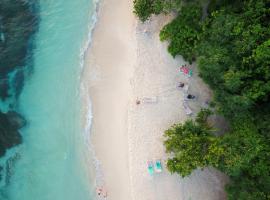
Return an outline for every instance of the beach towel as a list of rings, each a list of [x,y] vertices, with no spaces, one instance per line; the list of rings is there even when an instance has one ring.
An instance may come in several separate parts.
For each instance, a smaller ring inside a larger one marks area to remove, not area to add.
[[[157,103],[158,99],[156,96],[154,97],[146,97],[142,98],[142,102],[145,103]]]
[[[181,73],[189,77],[191,77],[193,73],[192,70],[185,66],[181,66],[180,69],[180,73]]]

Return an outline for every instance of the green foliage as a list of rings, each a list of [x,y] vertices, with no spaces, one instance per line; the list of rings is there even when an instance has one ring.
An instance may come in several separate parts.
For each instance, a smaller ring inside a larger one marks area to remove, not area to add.
[[[182,6],[184,1],[180,0],[134,0],[133,3],[134,10],[133,12],[138,16],[140,20],[144,22],[145,21],[153,14],[157,15],[161,13],[167,13],[173,10],[179,11],[180,10]]]
[[[242,200],[247,199],[254,200],[258,199],[263,200],[270,200],[270,162],[269,158],[270,154],[270,148],[269,141],[265,140],[255,129],[255,125],[252,129],[251,127],[245,128],[243,123],[242,127],[238,127],[242,130],[240,131],[234,130],[234,134],[239,135],[239,140],[235,140],[235,135],[229,139],[228,136],[224,142],[228,147],[232,142],[235,146],[227,149],[231,152],[229,155],[229,159],[233,158],[236,154],[240,154],[238,159],[234,159],[235,161],[226,166],[225,172],[230,175],[231,180],[230,184],[225,187],[228,193],[228,200]],[[228,139],[233,141],[231,142],[225,141]],[[225,162],[227,165],[228,163],[226,160]],[[254,132],[252,135],[252,130]]]
[[[220,10],[224,8],[229,9],[232,11],[236,11],[236,12],[238,11],[239,12],[243,6],[243,2],[245,2],[242,0],[210,0],[208,6],[208,13],[211,13],[217,10]]]
[[[168,151],[174,156],[168,160],[168,167],[171,172],[176,172],[183,176],[189,175],[194,169],[201,168],[211,165],[216,167],[230,176],[231,182],[226,188],[230,200],[244,200],[270,199],[270,163],[269,159],[270,153],[270,68],[270,30],[269,26],[270,12],[269,3],[265,0],[256,0],[234,1],[227,0],[222,1],[210,1],[209,15],[202,23],[197,12],[187,12],[191,8],[184,7],[178,17],[163,28],[160,34],[161,40],[169,40],[169,52],[174,56],[181,54],[186,60],[192,61],[197,55],[200,75],[203,79],[213,90],[215,108],[231,122],[231,131],[223,136],[218,138],[211,135],[210,127],[205,122],[209,114],[202,112],[197,117],[196,122],[187,122],[179,128],[172,127],[166,141],[174,147]],[[184,128],[187,123],[197,128],[194,130],[204,130],[204,134],[194,131],[188,131]],[[206,152],[203,143],[208,147]],[[178,135],[175,139],[172,135]]]
[[[207,109],[201,109],[201,110],[197,115],[195,120],[198,124],[206,129],[210,130],[213,128],[207,123],[208,117],[212,114],[214,113],[211,110]]]
[[[216,102],[222,113],[229,117],[248,111],[256,104],[263,101],[267,102],[270,90],[269,43],[270,30],[268,17],[270,12],[265,0],[255,1],[250,0],[242,2],[243,6],[241,12],[232,11],[229,6],[217,11],[213,12],[203,24],[203,31],[198,48],[200,75],[204,80],[214,91]]]
[[[152,0],[135,0],[133,1],[134,7],[134,13],[138,16],[141,21],[146,21],[151,15],[154,11],[153,10]]]
[[[202,22],[196,12],[185,13],[191,8],[184,7],[178,17],[163,28],[160,34],[161,40],[169,40],[169,52],[174,56],[181,54],[187,61],[192,61],[194,56],[198,56],[198,62],[200,75],[203,79],[213,90],[215,108],[231,122],[231,131],[218,139],[211,135],[205,119],[209,116],[204,113],[200,113],[193,125],[207,131],[202,134],[192,131],[185,135],[186,129],[174,129],[182,137],[173,138],[169,137],[170,142],[175,145],[181,144],[172,151],[168,151],[174,155],[168,162],[168,167],[172,172],[176,172],[183,176],[189,175],[194,169],[201,168],[211,165],[216,167],[231,177],[231,183],[226,186],[229,200],[270,199],[270,163],[269,159],[270,151],[270,62],[270,30],[269,26],[270,20],[270,3],[266,0],[256,0],[235,1],[225,0],[223,1],[210,1],[209,16]],[[187,138],[191,149],[181,147]],[[209,147],[217,149],[212,155]],[[208,147],[206,152],[205,147],[202,142]],[[184,153],[185,157],[178,157]],[[176,140],[175,144],[171,140]]]
[[[256,126],[260,135],[262,135],[269,144],[270,142],[270,105],[269,103],[265,103],[256,107],[252,110],[254,114],[253,115],[254,120],[254,124],[256,124]]]
[[[270,198],[269,190],[270,184],[270,177],[268,176],[261,176],[256,179],[252,178],[254,177],[249,177],[248,175],[243,172],[242,174],[236,177],[231,177],[231,181],[230,185],[227,185],[226,188],[228,200],[269,200]]]
[[[167,40],[170,42],[168,49],[172,56],[181,55],[190,62],[194,61],[195,55],[195,51],[200,34],[201,30],[200,24],[200,20],[202,16],[202,10],[200,6],[196,4],[192,4],[183,8],[178,17],[174,19],[171,23],[167,24],[160,32],[160,37],[161,41]]]
[[[195,121],[189,120],[182,124],[178,124],[174,125],[165,132],[165,146],[167,151],[171,156],[167,163],[167,167],[171,173],[177,173],[183,177],[190,175],[193,170],[204,168],[208,166],[214,166],[230,176],[232,180],[230,184],[226,187],[229,199],[233,200],[244,199],[252,199],[256,198],[267,199],[270,195],[270,160],[268,159],[270,155],[270,145],[259,132],[255,124],[251,120],[249,116],[242,118],[236,119],[232,126],[232,130],[228,133],[220,137],[216,137],[211,133],[213,129],[207,122],[207,118],[212,113],[208,110],[202,110],[197,116]]]
[[[183,177],[188,176],[194,170],[198,168],[203,168],[209,165],[217,166],[220,158],[223,153],[223,148],[219,144],[218,138],[210,134],[212,129],[207,123],[207,117],[211,112],[207,110],[202,110],[195,121],[191,120],[186,121],[184,124],[178,124],[174,125],[169,129],[165,131],[165,137],[166,139],[164,143],[166,148],[166,151],[172,155],[172,158],[168,159],[167,166],[170,172],[174,173],[175,172],[179,174]]]
[[[247,119],[246,120],[240,119],[242,120],[237,121],[232,125],[233,129],[231,132],[226,134],[222,139],[221,144],[226,151],[222,160],[220,167],[220,169],[230,176],[237,176],[241,174],[241,171],[251,164],[251,162],[255,157],[259,155],[264,148],[262,137],[258,133],[255,125],[251,121]]]
[[[161,30],[160,35],[161,42],[165,40],[169,42],[168,50],[173,56],[182,55],[184,59],[191,62],[197,57],[200,76],[214,92],[213,104],[218,112],[225,116],[231,124],[231,130],[223,136],[217,138],[210,133],[214,130],[207,122],[207,118],[211,114],[209,110],[202,110],[198,115],[195,121],[191,120],[173,126],[165,132],[165,146],[167,151],[171,156],[167,163],[168,170],[187,177],[193,170],[210,166],[214,166],[229,175],[231,179],[230,184],[226,186],[229,200],[270,200],[270,76],[270,0],[210,0],[208,8],[202,19],[202,9],[199,2],[195,5],[193,1],[157,0],[148,1],[144,0],[135,0],[135,2],[150,2],[151,6],[144,4],[147,8],[140,7],[142,14],[136,14],[145,21],[152,14],[157,14],[174,10],[178,10],[178,16]]]
[[[230,69],[228,71],[224,73],[224,85],[227,90],[233,93],[237,93],[240,92],[242,87],[244,83],[243,78],[244,75],[240,74],[242,73],[238,71],[234,71]]]
[[[163,13],[165,1],[163,0],[156,0],[154,1],[153,2],[153,14],[160,14],[162,11]]]
[[[263,0],[256,1],[250,0],[239,3],[244,6],[235,8],[224,5],[218,7],[223,9],[213,11],[203,24],[203,32],[201,35],[201,40],[198,45],[199,64],[200,74],[203,79],[213,90],[215,103],[218,110],[227,117],[232,124],[232,130],[222,138],[221,144],[225,151],[218,168],[230,176],[232,182],[226,186],[229,200],[264,199],[270,199],[270,163],[268,160],[270,153],[270,143],[269,136],[270,129],[269,88],[270,78],[269,74],[270,66],[270,46],[269,38],[270,34],[269,23],[269,3]]]

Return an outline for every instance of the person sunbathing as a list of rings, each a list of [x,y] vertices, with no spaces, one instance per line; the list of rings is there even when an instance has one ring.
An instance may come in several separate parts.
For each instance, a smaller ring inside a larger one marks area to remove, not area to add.
[[[98,187],[96,191],[98,196],[102,196],[104,198],[108,197],[107,196],[107,191],[102,187]]]
[[[195,96],[194,95],[188,94],[186,98],[189,99],[195,99]]]
[[[178,85],[179,88],[182,88],[186,85],[182,82],[179,82]]]
[[[98,196],[100,196],[102,192],[102,188],[97,188],[97,190],[96,191]]]

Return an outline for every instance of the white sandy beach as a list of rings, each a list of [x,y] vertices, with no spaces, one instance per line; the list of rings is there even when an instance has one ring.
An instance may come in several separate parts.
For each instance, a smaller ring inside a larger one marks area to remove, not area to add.
[[[190,103],[190,107],[196,114],[205,101],[209,100],[211,93],[198,77],[196,69],[192,66],[194,73],[193,77],[187,78],[179,73],[179,66],[185,64],[181,57],[174,59],[169,55],[166,48],[167,44],[159,42],[159,30],[170,20],[171,16],[158,16],[143,24],[136,19],[132,12],[132,1],[118,0],[101,1],[97,24],[93,34],[92,43],[86,57],[86,65],[83,76],[83,80],[91,97],[93,113],[93,118],[91,132],[91,140],[94,146],[95,153],[101,164],[101,169],[103,173],[102,182],[108,193],[107,200],[220,200],[225,199],[224,185],[226,181],[224,175],[214,169],[198,170],[188,178],[182,179],[177,175],[168,173],[165,167],[166,154],[162,143],[164,131],[174,123],[182,122],[187,119],[182,104],[184,93],[176,88],[176,84],[180,81],[189,84],[190,92],[196,96],[197,100]],[[150,176],[147,171],[147,160],[162,159],[164,168],[162,173]],[[136,105],[136,100],[146,97],[157,97],[157,102],[148,104],[144,103]]]

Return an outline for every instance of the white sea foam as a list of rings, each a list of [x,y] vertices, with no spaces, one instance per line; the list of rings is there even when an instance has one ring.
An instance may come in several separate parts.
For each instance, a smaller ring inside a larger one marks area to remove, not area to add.
[[[83,136],[85,144],[85,156],[84,160],[86,161],[86,165],[90,168],[92,167],[92,170],[94,170],[93,174],[91,174],[91,169],[90,170],[89,177],[89,179],[95,179],[90,181],[94,181],[94,186],[96,187],[98,185],[103,185],[103,174],[100,166],[101,166],[100,162],[97,158],[92,144],[90,139],[91,133],[91,128],[93,116],[92,113],[92,107],[91,98],[88,89],[87,85],[81,76],[80,92],[80,96],[82,104],[83,114]],[[85,66],[86,56],[87,52],[91,45],[92,37],[95,26],[98,19],[97,17],[98,13],[99,5],[99,1],[97,0],[95,1],[94,2],[95,8],[95,12],[92,16],[88,27],[88,32],[89,32],[87,40],[85,44],[81,49],[80,55],[81,61],[81,73],[83,73],[84,68],[90,66]]]
[[[92,159],[89,142],[89,131],[91,127],[91,122],[92,116],[90,98],[87,104],[87,111],[85,117],[87,122],[84,131],[82,131],[80,110],[79,109],[83,93],[81,89],[80,78],[81,71],[83,70],[85,53],[91,41],[91,35],[96,19],[95,11],[96,5],[90,0],[61,0],[57,1],[42,1],[40,14],[41,18],[40,25],[36,40],[36,48],[34,52],[34,72],[30,80],[27,80],[20,98],[19,111],[25,116],[29,123],[25,128],[21,130],[23,137],[23,144],[13,149],[20,155],[10,170],[11,174],[6,173],[10,178],[8,183],[4,180],[0,183],[0,200],[3,190],[8,199],[15,200],[19,199],[22,200],[34,199],[37,197],[41,200],[59,199],[72,200],[77,199],[88,200],[93,199],[93,181],[87,178],[87,168],[91,168]],[[6,172],[6,160],[0,160],[3,164]],[[6,156],[13,156],[13,152],[7,152]],[[85,164],[83,158],[87,158]]]

